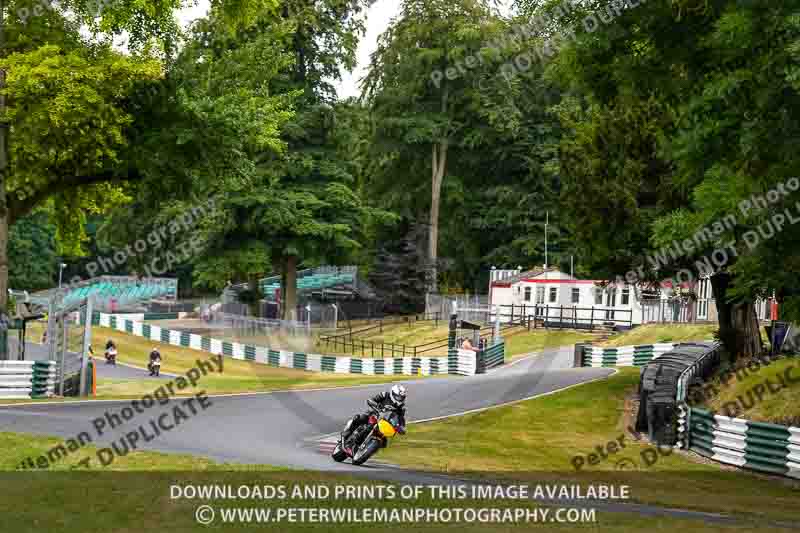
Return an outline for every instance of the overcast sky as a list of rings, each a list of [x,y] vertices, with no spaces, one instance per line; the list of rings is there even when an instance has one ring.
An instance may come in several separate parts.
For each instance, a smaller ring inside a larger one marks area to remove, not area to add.
[[[390,21],[399,11],[399,0],[377,0],[367,12],[367,32],[360,42],[357,53],[358,59],[358,66],[354,72],[343,72],[341,81],[336,84],[337,91],[340,98],[355,96],[359,94],[358,84],[360,79],[364,77],[369,63],[370,55],[376,48],[379,35],[386,30]],[[185,25],[197,18],[204,16],[208,10],[209,0],[198,0],[198,5],[181,11],[179,17],[181,23]],[[505,0],[505,5],[510,5],[512,0]]]

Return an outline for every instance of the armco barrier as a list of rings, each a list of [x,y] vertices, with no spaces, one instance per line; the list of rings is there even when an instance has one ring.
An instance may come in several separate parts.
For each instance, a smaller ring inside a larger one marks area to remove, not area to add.
[[[717,415],[707,410],[696,408],[688,408],[683,411],[681,423],[688,428],[688,448],[697,453],[718,462],[757,471],[800,479],[800,428],[748,421]]]
[[[52,361],[0,361],[0,399],[14,399],[48,397],[54,395],[57,369],[56,363]]]
[[[685,406],[686,392],[692,381],[707,377],[719,361],[721,348],[720,343],[680,343],[672,350],[646,363],[640,374],[639,396],[640,400],[636,423],[636,430],[647,432],[651,441],[670,446],[681,445],[684,439],[684,428],[680,422],[681,409]]]
[[[502,363],[504,359],[504,344],[500,342],[488,348],[489,357],[480,365],[476,352],[465,350],[457,350],[454,356],[452,348],[448,356],[435,357],[365,358],[343,357],[295,352],[210,338],[191,333],[171,330],[150,324],[144,324],[119,315],[99,313],[92,318],[96,324],[156,341],[231,357],[235,359],[247,360],[272,366],[322,372],[374,375],[428,375],[447,374],[472,375]]]
[[[581,366],[588,367],[640,367],[645,365],[650,361],[659,357],[673,350],[679,344],[671,343],[657,343],[657,344],[617,347],[605,347],[583,346],[583,354]]]

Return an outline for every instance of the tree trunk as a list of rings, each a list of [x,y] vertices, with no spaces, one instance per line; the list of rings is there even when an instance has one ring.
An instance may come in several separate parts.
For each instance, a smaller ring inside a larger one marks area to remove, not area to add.
[[[755,305],[751,302],[729,302],[726,297],[727,290],[731,281],[731,275],[726,272],[720,272],[711,276],[711,286],[717,309],[720,339],[733,361],[740,357],[750,357],[760,354],[762,350],[760,328],[755,309]]]
[[[446,166],[447,151],[448,145],[447,140],[442,140],[441,142],[434,145],[432,155],[432,191],[430,215],[429,228],[429,241],[428,258],[430,274],[429,285],[429,292],[437,292],[438,262],[438,233],[441,190]]]
[[[7,248],[10,222],[6,195],[8,174],[8,145],[9,127],[7,123],[2,123],[0,127],[0,314],[5,314],[8,302],[9,274]],[[0,53],[5,58],[5,39],[4,14],[5,4],[4,0],[0,0]],[[4,89],[6,85],[6,73],[4,69],[0,69],[0,91]],[[0,92],[0,115],[4,114],[6,107],[6,96]]]
[[[438,288],[438,235],[441,189],[446,168],[448,145],[448,131],[444,130],[441,134],[441,138],[432,145],[432,191],[429,230],[429,245],[428,256],[430,276],[428,292],[436,292]],[[440,111],[443,117],[447,117],[448,109],[449,88],[444,84],[440,100]]]
[[[256,317],[261,317],[261,308],[259,295],[260,291],[259,284],[259,280],[258,276],[251,276],[248,281],[248,289],[251,298],[248,305],[251,316]]]
[[[288,255],[283,259],[282,276],[282,316],[283,320],[297,320],[296,308],[297,304],[297,257],[293,255]]]

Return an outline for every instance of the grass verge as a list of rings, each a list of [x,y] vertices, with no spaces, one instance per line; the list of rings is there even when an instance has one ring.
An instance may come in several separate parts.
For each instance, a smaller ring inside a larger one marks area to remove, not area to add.
[[[591,520],[575,523],[554,523],[556,507],[539,507],[534,501],[488,500],[434,498],[425,490],[420,497],[405,499],[395,496],[401,493],[400,487],[393,485],[395,498],[346,497],[348,487],[377,490],[379,484],[385,488],[388,484],[345,475],[280,469],[263,465],[230,465],[186,455],[134,451],[101,471],[0,472],[5,497],[0,500],[0,513],[6,526],[0,530],[27,533],[73,531],[79,528],[83,533],[153,531],[167,528],[170,532],[219,531],[251,531],[255,528],[268,531],[373,532],[378,525],[382,529],[421,532],[456,531],[474,533],[489,531],[598,532],[666,532],[681,528],[688,531],[707,533],[752,531],[752,524],[718,525],[692,520],[596,510]],[[495,523],[464,522],[460,523],[386,523],[375,520],[346,523],[333,523],[326,521],[276,519],[279,512],[287,513],[286,508],[324,509],[437,510],[458,508],[537,509],[548,512],[548,519],[541,522]],[[40,454],[57,443],[55,439],[0,432],[0,469],[12,468],[26,456]],[[232,488],[236,495],[240,486],[259,489],[263,494],[277,493],[279,497],[195,498],[181,497],[182,487],[211,485]],[[222,518],[222,509],[267,509],[272,519],[264,523],[242,520],[227,524]],[[198,524],[196,513],[201,504],[215,508],[215,522],[209,525]],[[71,462],[57,468],[68,469]],[[773,531],[789,531],[784,529],[769,528]],[[93,453],[88,446],[84,452]]]
[[[285,368],[277,368],[262,364],[225,357],[222,374],[210,374],[202,378],[202,385],[208,394],[256,392],[279,390],[338,387],[371,384],[379,384],[402,380],[419,379],[412,376],[367,376],[314,372]],[[214,356],[206,352],[160,343],[108,328],[94,326],[93,331],[96,346],[103,346],[109,338],[117,344],[119,362],[145,368],[149,359],[149,352],[157,345],[163,357],[162,372],[181,375],[197,366],[197,360],[206,360]],[[151,392],[166,382],[162,379],[108,379],[98,378],[97,396],[104,399],[137,396]],[[98,348],[95,359],[98,365],[104,365],[102,350]],[[18,403],[6,400],[0,403]],[[187,388],[185,394],[192,394]]]
[[[419,346],[436,341],[446,342],[449,327],[445,324],[437,326],[432,322],[420,322],[422,323],[400,324],[384,326],[383,331],[373,330],[363,335],[353,337],[356,344],[363,339],[367,343],[365,352],[360,351],[360,345],[355,346],[359,355],[372,356],[369,342],[376,342],[379,356],[381,344],[385,345],[386,357],[390,356],[391,345]],[[588,333],[566,330],[549,330],[539,329],[527,331],[521,327],[502,332],[506,343],[506,355],[513,359],[530,353],[568,345],[596,338]],[[345,353],[341,345],[337,347],[323,343],[318,348],[325,353]],[[447,354],[447,347],[423,353],[426,356],[443,356]]]
[[[656,343],[681,342],[713,340],[715,331],[719,328],[716,324],[646,324],[617,335],[598,345],[611,347],[616,346],[643,345]]]
[[[533,352],[538,352],[548,349],[571,345],[580,342],[584,342],[592,340],[594,336],[587,333],[566,330],[562,331],[556,330],[535,330],[535,331],[516,333],[506,338],[506,354],[507,358],[515,359]]]
[[[504,478],[524,480],[545,479],[563,482],[630,484],[633,498],[640,502],[699,510],[800,519],[800,511],[794,503],[800,495],[800,488],[779,478],[767,479],[736,471],[723,471],[718,465],[696,462],[678,453],[646,446],[625,434],[624,399],[638,381],[638,370],[628,369],[604,381],[587,384],[559,393],[479,413],[411,426],[407,435],[395,441],[381,458],[405,466],[493,479]]]
[[[726,378],[720,379],[719,375],[712,385],[704,388],[709,397],[705,399],[705,407],[722,415],[743,418],[750,420],[785,425],[800,426],[800,357],[790,357],[776,360],[767,365],[748,366],[743,360]]]

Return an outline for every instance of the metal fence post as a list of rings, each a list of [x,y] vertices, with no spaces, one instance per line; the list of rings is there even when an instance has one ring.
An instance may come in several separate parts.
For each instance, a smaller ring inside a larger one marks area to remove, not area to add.
[[[81,359],[81,365],[79,387],[79,395],[83,395],[86,386],[87,374],[88,352],[91,342],[92,314],[93,310],[93,296],[89,295],[86,305],[85,326],[83,344],[83,351]]]
[[[496,305],[494,309],[495,311],[495,317],[493,331],[493,344],[499,343],[500,333],[500,328],[499,309]]]
[[[66,375],[65,369],[67,345],[67,326],[63,315],[61,315],[61,325],[59,328],[57,323],[56,325],[59,330],[59,339],[60,359],[61,377],[59,390],[60,389],[59,395],[64,396],[64,386]]]

